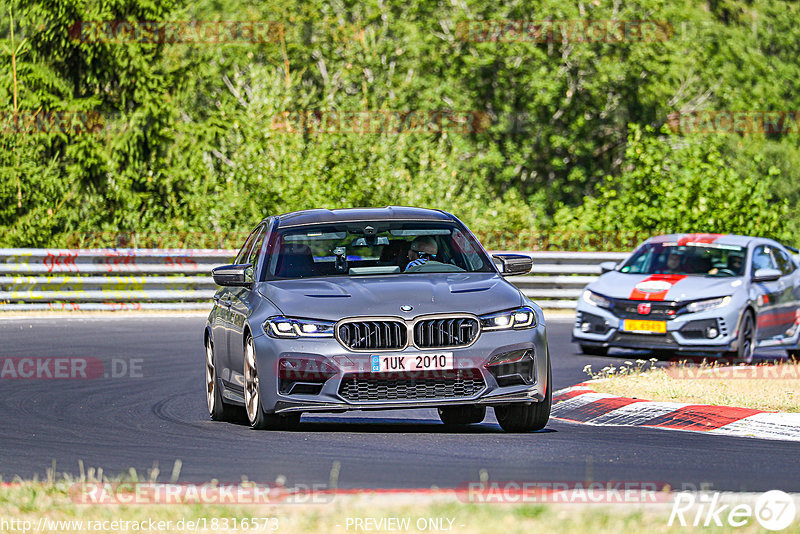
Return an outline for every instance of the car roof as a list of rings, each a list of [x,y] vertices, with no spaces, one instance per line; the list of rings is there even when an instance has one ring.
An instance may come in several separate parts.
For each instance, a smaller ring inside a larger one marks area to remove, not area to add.
[[[645,243],[666,243],[689,244],[704,244],[727,245],[747,247],[751,242],[763,239],[761,238],[731,234],[692,233],[682,233],[680,234],[669,234],[654,236],[646,240]]]
[[[394,220],[437,221],[452,221],[454,217],[443,211],[423,208],[396,206],[388,206],[379,208],[316,209],[297,211],[277,216],[281,227],[298,226],[321,223],[345,223],[369,221]]]

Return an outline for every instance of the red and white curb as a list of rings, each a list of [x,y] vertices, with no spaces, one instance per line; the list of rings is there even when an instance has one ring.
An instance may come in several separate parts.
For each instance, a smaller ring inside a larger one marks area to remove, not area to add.
[[[656,402],[622,397],[594,392],[590,385],[580,384],[554,392],[551,416],[558,419],[592,425],[603,426],[637,426],[767,439],[800,441],[800,413],[782,413],[735,407],[687,404],[672,402]]]

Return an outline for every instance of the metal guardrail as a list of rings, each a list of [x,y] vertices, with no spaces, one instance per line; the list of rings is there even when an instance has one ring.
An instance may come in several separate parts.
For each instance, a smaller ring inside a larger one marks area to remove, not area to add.
[[[237,251],[222,249],[0,249],[0,311],[77,310],[85,311],[108,310],[174,310],[207,309],[217,287],[210,276],[211,268],[231,262]],[[531,275],[508,278],[524,293],[545,308],[574,309],[582,288],[600,274],[600,263],[607,261],[622,261],[629,253],[605,252],[514,252],[530,256],[535,263]]]

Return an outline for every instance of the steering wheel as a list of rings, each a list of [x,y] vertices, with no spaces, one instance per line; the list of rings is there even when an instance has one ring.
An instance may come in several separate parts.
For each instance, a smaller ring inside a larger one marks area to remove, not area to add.
[[[720,269],[719,269],[717,274],[726,274],[730,276],[735,276],[735,273],[730,269],[726,268],[722,268]]]

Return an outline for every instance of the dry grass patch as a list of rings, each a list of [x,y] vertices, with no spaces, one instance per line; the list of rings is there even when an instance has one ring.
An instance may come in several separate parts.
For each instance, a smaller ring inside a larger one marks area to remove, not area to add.
[[[584,370],[592,379],[591,386],[594,391],[631,398],[698,404],[742,407],[769,411],[800,412],[800,362],[795,361],[773,364],[762,364],[750,366],[726,366],[713,363],[690,364],[685,362],[665,367],[655,367],[655,361],[636,360],[636,362],[626,361],[621,367],[609,366],[594,374],[588,365]]]
[[[531,532],[565,533],[584,532],[598,533],[679,532],[707,532],[709,527],[668,527],[672,503],[611,505],[591,504],[479,504],[463,502],[451,494],[372,494],[340,495],[325,504],[236,506],[206,505],[79,505],[70,498],[71,480],[57,482],[20,482],[0,487],[0,515],[4,521],[17,521],[15,530],[22,531],[24,522],[40,533],[103,532],[248,532],[300,534],[313,533],[341,533],[388,532],[389,529],[375,530],[375,523],[392,518],[407,526],[394,532],[450,532],[456,534],[527,534]],[[739,529],[727,526],[712,531],[744,533],[764,532],[754,519]],[[241,528],[241,521],[246,518],[275,518],[274,522],[259,524],[268,526]],[[355,519],[373,520],[370,530],[354,527]],[[150,522],[170,522],[170,528],[146,528]],[[186,529],[187,521],[202,521],[206,528]],[[785,532],[800,533],[800,523],[796,522]],[[239,520],[239,527],[233,528],[233,519]]]

